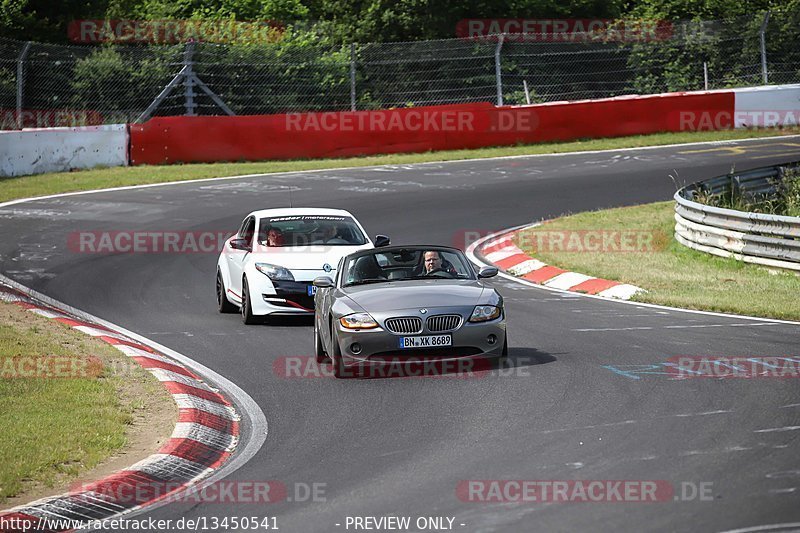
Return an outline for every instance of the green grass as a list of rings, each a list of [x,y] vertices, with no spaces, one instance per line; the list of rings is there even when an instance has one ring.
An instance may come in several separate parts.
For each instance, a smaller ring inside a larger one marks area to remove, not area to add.
[[[150,398],[169,399],[166,393],[150,375],[115,349],[59,323],[38,317],[11,304],[1,303],[0,308],[0,369],[4,369],[0,387],[0,502],[31,490],[62,485],[82,472],[97,465],[126,444],[126,432],[133,419],[134,410],[144,409]],[[42,357],[89,361],[97,363],[87,377],[14,377],[10,360],[21,357],[34,359]]]
[[[800,217],[800,171],[795,169],[785,172],[781,180],[776,181],[776,191],[768,195],[752,198],[744,195],[736,190],[729,187],[721,194],[711,194],[702,190],[696,190],[693,200],[706,205],[742,211],[748,211],[758,213],[786,216]]]
[[[0,201],[68,192],[132,185],[148,184],[237,175],[395,164],[405,164],[451,160],[463,160],[492,157],[570,152],[574,151],[615,149],[695,142],[753,138],[800,133],[800,128],[778,129],[730,130],[715,132],[696,132],[672,133],[570,142],[465,150],[377,156],[355,158],[241,163],[194,164],[159,166],[118,167],[10,178],[0,178]]]
[[[783,271],[777,271],[692,250],[681,245],[674,240],[674,201],[583,213],[556,219],[519,235],[517,244],[531,255],[545,262],[571,271],[632,284],[646,289],[648,293],[637,295],[633,300],[684,308],[794,320],[800,320],[800,276]],[[639,230],[653,236],[654,246],[641,247],[647,251],[615,252],[563,251],[564,247],[538,246],[535,232],[556,232],[560,230],[578,230],[599,231],[620,229]]]

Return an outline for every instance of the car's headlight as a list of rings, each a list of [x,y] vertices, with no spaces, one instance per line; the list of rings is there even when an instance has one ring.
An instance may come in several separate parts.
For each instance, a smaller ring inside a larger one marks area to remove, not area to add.
[[[500,307],[489,305],[480,305],[476,306],[469,320],[471,322],[481,322],[493,320],[500,317],[502,311]]]
[[[367,313],[354,313],[340,318],[340,322],[343,327],[347,329],[372,329],[378,327],[378,323]]]
[[[282,266],[265,263],[255,263],[255,268],[262,273],[268,276],[272,280],[279,281],[277,280],[286,281],[294,281],[294,278],[292,274],[289,270]]]

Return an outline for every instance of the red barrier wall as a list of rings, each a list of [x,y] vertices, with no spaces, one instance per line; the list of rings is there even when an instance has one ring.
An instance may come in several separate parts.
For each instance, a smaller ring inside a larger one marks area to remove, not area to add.
[[[485,103],[374,111],[226,117],[158,117],[140,125],[131,125],[131,164],[162,164],[182,162],[244,161],[357,156],[363,155],[471,148],[667,132],[688,131],[695,122],[689,119],[703,113],[734,113],[734,92],[709,92],[705,93],[683,93],[574,102],[561,102],[521,107],[498,107]]]

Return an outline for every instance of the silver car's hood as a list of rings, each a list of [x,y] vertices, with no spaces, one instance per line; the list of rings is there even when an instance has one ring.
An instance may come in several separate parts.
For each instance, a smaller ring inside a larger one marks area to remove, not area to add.
[[[414,280],[362,285],[345,288],[341,291],[367,312],[377,312],[421,307],[432,308],[439,307],[472,306],[477,305],[485,288],[475,280],[454,280],[438,279],[436,280]]]

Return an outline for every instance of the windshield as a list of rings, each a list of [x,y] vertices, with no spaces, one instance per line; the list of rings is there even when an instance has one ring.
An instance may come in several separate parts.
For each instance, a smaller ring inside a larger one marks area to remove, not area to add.
[[[359,246],[367,243],[367,238],[356,223],[351,217],[340,216],[296,215],[290,216],[261,218],[259,224],[258,243],[264,246],[277,247],[291,247],[315,245],[334,246]]]
[[[433,247],[419,247],[388,250],[383,249],[345,259],[343,286],[350,286],[370,283],[391,282],[399,282],[418,279],[475,279],[475,272],[463,253],[457,250]]]

